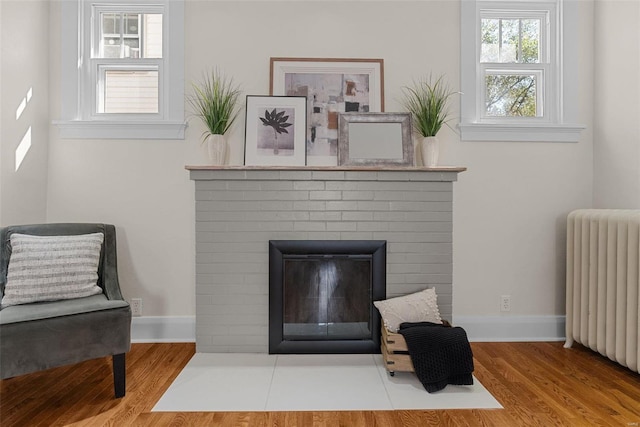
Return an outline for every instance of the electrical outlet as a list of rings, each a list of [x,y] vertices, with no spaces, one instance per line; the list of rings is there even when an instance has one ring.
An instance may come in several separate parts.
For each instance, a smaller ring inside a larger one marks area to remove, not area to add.
[[[511,310],[511,296],[509,295],[502,295],[501,298],[500,307],[500,311],[503,312],[510,312]]]
[[[132,316],[138,316],[136,317],[142,316],[142,299],[140,298],[132,298],[130,303],[132,312]]]

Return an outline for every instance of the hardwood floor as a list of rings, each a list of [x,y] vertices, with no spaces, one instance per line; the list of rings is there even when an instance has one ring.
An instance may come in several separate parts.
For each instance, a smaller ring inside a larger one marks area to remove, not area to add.
[[[562,348],[562,342],[551,343],[472,343],[476,370],[475,375],[505,408],[499,410],[387,411],[204,413],[150,413],[152,408],[195,352],[195,344],[134,344],[127,358],[127,395],[120,400],[114,399],[110,357],[0,381],[0,426],[102,426],[187,426],[361,426],[365,427],[424,426],[640,426],[640,375],[620,366],[597,354],[576,344],[569,350]]]

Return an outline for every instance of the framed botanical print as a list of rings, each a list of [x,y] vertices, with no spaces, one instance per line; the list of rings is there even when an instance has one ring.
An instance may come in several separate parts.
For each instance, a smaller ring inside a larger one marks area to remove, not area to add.
[[[246,101],[245,142],[245,165],[258,166],[304,166],[306,162],[305,142],[307,113],[306,108],[306,97],[300,96],[262,96],[248,95]]]

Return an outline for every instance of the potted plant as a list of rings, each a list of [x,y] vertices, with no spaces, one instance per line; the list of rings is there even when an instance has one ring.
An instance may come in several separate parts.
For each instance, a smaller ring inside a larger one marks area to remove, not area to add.
[[[206,127],[202,135],[202,142],[206,143],[211,162],[215,165],[222,165],[226,163],[228,147],[225,135],[234,122],[239,111],[238,104],[240,93],[239,87],[235,85],[232,78],[228,78],[216,68],[204,74],[200,83],[192,83],[193,94],[187,99],[193,109],[194,115],[202,120]]]
[[[437,166],[439,154],[439,143],[437,135],[443,124],[447,124],[447,120],[449,116],[449,97],[459,92],[452,91],[441,75],[435,80],[430,76],[416,82],[411,86],[404,88],[404,106],[412,115],[414,130],[423,138],[418,144],[420,157],[424,166],[431,167]]]

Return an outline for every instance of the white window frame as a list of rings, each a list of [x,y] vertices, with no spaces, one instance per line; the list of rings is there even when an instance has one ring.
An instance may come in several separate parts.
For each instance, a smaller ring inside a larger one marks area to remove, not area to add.
[[[583,125],[572,124],[577,117],[578,87],[574,79],[564,79],[565,75],[575,75],[577,64],[575,58],[566,59],[563,54],[577,49],[577,13],[574,5],[568,5],[562,0],[491,0],[463,0],[461,7],[461,120],[459,127],[462,141],[529,141],[578,142]],[[481,41],[481,19],[485,17],[508,18],[538,18],[548,16],[547,29],[543,20],[541,28],[541,56],[540,63],[525,64],[521,63],[480,63]],[[511,71],[516,74],[528,71],[535,71],[540,79],[537,94],[538,100],[543,102],[538,106],[541,117],[499,117],[486,115],[485,102],[485,74],[486,70],[498,70],[497,73]]]
[[[58,126],[62,138],[148,139],[184,139],[186,124],[184,117],[184,0],[79,0],[61,2],[62,20],[62,118],[53,122]],[[92,19],[98,19],[99,12],[110,12],[163,13],[163,58],[118,58],[97,58],[99,43],[98,25],[92,26]],[[158,113],[132,113],[126,114],[98,113],[98,86],[101,82],[99,76],[104,69],[147,69],[158,67],[159,77],[158,94],[159,98]]]

